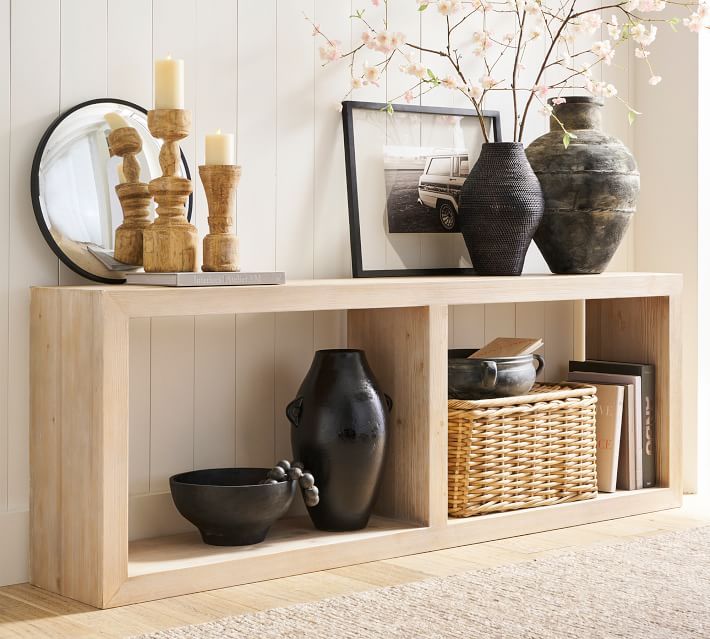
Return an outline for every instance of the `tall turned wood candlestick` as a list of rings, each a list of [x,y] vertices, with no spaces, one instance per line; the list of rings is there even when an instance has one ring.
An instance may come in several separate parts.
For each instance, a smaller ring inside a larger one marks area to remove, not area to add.
[[[208,221],[210,233],[205,236],[203,242],[203,261],[202,270],[206,272],[216,272],[239,271],[239,240],[235,233],[235,210],[236,190],[241,174],[241,167],[233,165],[201,165],[199,169],[200,177],[205,191],[208,204]]]
[[[115,189],[123,211],[124,221],[115,231],[114,258],[120,262],[132,265],[143,265],[143,232],[150,224],[150,207],[151,197],[148,185],[140,181],[140,166],[136,158],[142,147],[142,141],[138,132],[132,127],[121,127],[110,132],[108,140],[112,155],[123,157],[122,170],[126,181],[117,185]]]
[[[186,206],[192,187],[191,180],[179,176],[180,163],[181,159],[179,141],[188,135],[191,122],[190,112],[180,109],[160,109],[148,111],[148,128],[154,136],[163,140],[159,158],[163,175],[149,183],[150,192],[157,204],[157,218],[144,232],[144,245],[143,264],[146,272],[186,272],[197,271],[197,229],[187,221]]]

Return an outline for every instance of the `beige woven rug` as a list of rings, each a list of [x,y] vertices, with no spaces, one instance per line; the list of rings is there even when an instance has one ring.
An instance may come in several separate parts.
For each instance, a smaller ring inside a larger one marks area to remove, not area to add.
[[[402,638],[521,639],[544,638],[577,639],[628,638],[651,639],[710,638],[710,527],[696,529],[610,545],[600,544],[569,553],[513,565],[428,580],[225,619],[214,622],[145,635],[142,639],[305,639]]]

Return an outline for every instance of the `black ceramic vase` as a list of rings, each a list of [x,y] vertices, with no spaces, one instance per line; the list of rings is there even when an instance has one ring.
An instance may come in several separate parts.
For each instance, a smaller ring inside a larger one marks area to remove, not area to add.
[[[391,401],[379,388],[363,351],[347,349],[318,350],[294,401],[287,406],[286,413],[292,425],[291,438],[294,457],[302,461],[318,480],[320,500],[317,506],[307,509],[316,529],[333,531],[358,530],[367,525],[378,490],[385,456],[387,424]]]
[[[459,222],[474,270],[481,275],[521,275],[527,251],[543,214],[544,200],[540,184],[528,161],[521,143],[484,143],[479,158],[462,186],[459,204]]]
[[[566,98],[566,102],[555,107],[550,122],[550,132],[536,139],[526,150],[531,165],[540,180],[545,198],[545,214],[534,239],[552,272],[563,274],[587,274],[604,272],[626,232],[635,209],[640,186],[639,172],[632,154],[620,141],[602,131],[602,101],[598,98],[579,96]],[[571,139],[567,150],[563,144],[563,132],[555,118],[559,119],[576,137]]]

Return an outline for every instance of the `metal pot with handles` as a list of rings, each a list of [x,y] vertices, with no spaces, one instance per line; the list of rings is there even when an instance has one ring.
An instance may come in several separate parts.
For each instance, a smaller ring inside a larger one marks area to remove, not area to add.
[[[450,399],[468,399],[472,400],[490,398],[523,395],[529,392],[536,380],[536,375],[544,368],[544,360],[541,355],[533,354],[497,358],[489,357],[481,359],[469,358],[477,349],[450,349],[448,353],[448,394]]]

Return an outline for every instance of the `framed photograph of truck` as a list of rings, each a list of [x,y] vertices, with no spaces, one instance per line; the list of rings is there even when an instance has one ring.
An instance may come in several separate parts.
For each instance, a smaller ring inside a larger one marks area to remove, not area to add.
[[[384,103],[345,101],[342,107],[353,277],[363,277],[474,274],[457,220],[459,194],[464,181],[478,157],[484,139],[480,124],[473,109],[394,104],[390,110]],[[487,110],[484,114],[490,139],[500,141],[500,114]]]

